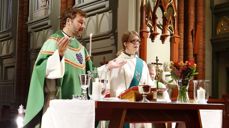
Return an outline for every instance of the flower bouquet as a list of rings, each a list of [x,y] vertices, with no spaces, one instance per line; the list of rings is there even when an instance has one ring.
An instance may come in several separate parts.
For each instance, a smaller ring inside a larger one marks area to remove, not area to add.
[[[189,82],[193,77],[194,76],[198,74],[196,70],[196,64],[191,60],[187,61],[184,62],[182,61],[175,63],[173,62],[172,61],[170,66],[171,70],[171,75],[172,79],[177,81],[178,85],[178,99],[176,99],[180,102],[187,102],[189,101],[188,94],[187,94]]]

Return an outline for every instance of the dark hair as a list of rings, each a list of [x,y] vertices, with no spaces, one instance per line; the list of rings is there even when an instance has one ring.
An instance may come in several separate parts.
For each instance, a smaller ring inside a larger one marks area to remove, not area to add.
[[[61,18],[61,23],[64,27],[65,26],[67,18],[74,19],[78,13],[80,16],[86,17],[86,13],[82,10],[75,7],[71,8],[73,7],[66,9],[63,14]]]
[[[125,32],[122,36],[122,41],[123,49],[125,49],[124,43],[129,41],[130,40],[131,40],[135,37],[133,36],[138,36],[140,38],[138,33],[135,31],[128,31],[130,32]]]

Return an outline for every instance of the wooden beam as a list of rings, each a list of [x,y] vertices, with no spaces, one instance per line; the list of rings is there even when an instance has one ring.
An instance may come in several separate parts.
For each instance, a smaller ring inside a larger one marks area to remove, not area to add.
[[[204,2],[206,1],[202,0],[197,0],[196,7],[196,25],[195,43],[194,46],[194,54],[196,54],[197,66],[198,74],[197,78],[200,79],[204,79],[205,77],[205,20],[204,13],[205,7]]]
[[[141,43],[139,51],[139,57],[146,61],[147,57],[147,42],[148,34],[146,22],[146,0],[141,0],[140,13],[141,14],[140,19],[140,33]]]
[[[188,11],[187,9],[188,13],[188,29],[187,29],[188,31],[186,37],[187,35],[187,49],[188,53],[187,54],[187,58],[185,59],[190,60],[194,60],[193,54],[193,50],[194,36],[194,31],[195,15],[195,0],[188,0],[188,9],[187,7]]]
[[[178,29],[179,29],[178,32],[180,36],[179,47],[179,61],[183,61],[184,59],[184,0],[178,0],[178,13],[177,11],[178,15],[178,26],[179,24]]]
[[[174,62],[180,61],[179,60],[179,49],[180,37],[178,31],[178,19],[177,15],[176,11],[177,13],[176,5],[177,5],[175,0],[173,2],[173,6],[175,7],[174,10],[175,8],[175,13],[176,15],[174,17],[174,35],[172,36],[170,41],[171,43],[170,48],[171,46],[170,50],[171,48],[171,53],[170,60]]]

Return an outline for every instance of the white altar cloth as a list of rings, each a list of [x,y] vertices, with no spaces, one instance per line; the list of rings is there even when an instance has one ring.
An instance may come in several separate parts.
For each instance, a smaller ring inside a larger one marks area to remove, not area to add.
[[[202,127],[205,128],[222,128],[222,123],[223,111],[221,110],[200,110],[200,114],[202,123]]]
[[[222,123],[223,111],[221,110],[207,110],[204,109],[200,110],[200,115],[202,124],[202,128],[222,128]],[[179,124],[178,128],[186,128],[184,123],[180,123],[182,124]],[[172,123],[172,128],[176,128],[176,123]]]
[[[89,100],[78,100],[74,99],[72,100],[54,100],[50,101],[50,105],[46,112],[44,114],[42,118],[42,123],[41,128],[86,128],[94,128],[95,124],[95,101]]]
[[[94,128],[95,124],[95,101],[91,100],[80,100],[75,99],[71,100],[52,100],[49,107],[42,117],[42,126],[41,128],[76,128]],[[221,128],[222,126],[222,119],[223,111],[221,110],[200,110],[200,114],[203,127],[204,128]],[[183,125],[185,124],[183,124],[179,126],[179,128],[183,128],[184,126]],[[173,123],[173,128],[175,127],[175,123]]]

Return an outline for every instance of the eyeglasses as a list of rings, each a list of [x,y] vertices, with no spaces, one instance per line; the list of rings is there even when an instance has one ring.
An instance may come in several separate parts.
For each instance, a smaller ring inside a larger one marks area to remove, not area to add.
[[[140,40],[137,40],[136,39],[128,41],[133,44],[140,44]]]

